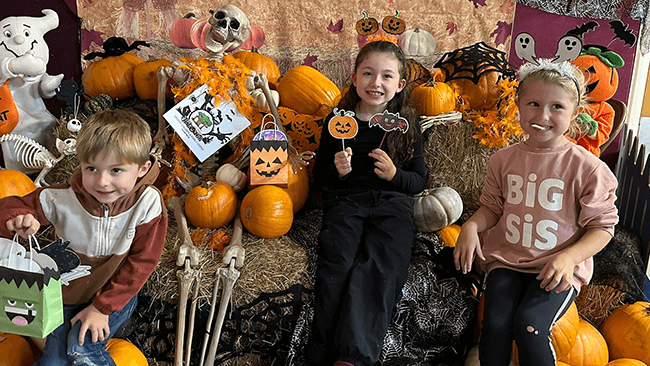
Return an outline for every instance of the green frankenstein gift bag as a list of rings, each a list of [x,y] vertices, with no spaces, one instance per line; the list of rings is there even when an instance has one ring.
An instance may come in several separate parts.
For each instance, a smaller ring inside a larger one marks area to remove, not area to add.
[[[14,240],[3,239],[0,243],[0,299],[2,306],[0,316],[0,331],[14,334],[44,338],[63,323],[63,308],[61,282],[58,267],[54,260],[46,254],[35,251],[31,246],[31,239],[29,252]]]

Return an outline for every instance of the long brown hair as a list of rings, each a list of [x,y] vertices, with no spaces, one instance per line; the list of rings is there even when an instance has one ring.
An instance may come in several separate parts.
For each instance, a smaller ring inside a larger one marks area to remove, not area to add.
[[[414,148],[414,144],[420,134],[420,127],[417,121],[417,113],[410,103],[410,91],[407,85],[390,100],[387,106],[387,110],[392,113],[398,113],[409,121],[410,126],[408,130],[405,134],[397,132],[393,133],[389,133],[386,139],[387,152],[393,161],[395,165],[400,165],[413,157]],[[374,53],[382,53],[390,55],[398,61],[398,66],[399,78],[406,80],[406,58],[400,47],[391,42],[385,41],[374,41],[366,44],[359,52],[355,61],[354,72],[356,73],[359,65],[368,57]],[[348,110],[354,110],[356,106],[361,100],[355,88],[351,83],[347,91],[338,104],[338,108]]]

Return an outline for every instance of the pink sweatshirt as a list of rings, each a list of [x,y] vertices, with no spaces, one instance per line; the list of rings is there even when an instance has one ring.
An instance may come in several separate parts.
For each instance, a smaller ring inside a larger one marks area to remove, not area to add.
[[[499,219],[495,227],[486,232],[482,249],[486,259],[481,266],[487,271],[496,268],[508,268],[522,272],[537,273],[559,253],[569,247],[589,229],[602,229],[613,235],[615,226],[618,220],[617,210],[615,206],[617,181],[608,166],[580,145],[568,144],[552,149],[533,149],[522,142],[497,151],[490,158],[486,180],[480,200],[481,204],[492,211]],[[580,286],[588,283],[593,273],[593,258],[589,258],[574,268],[574,286],[579,290]]]

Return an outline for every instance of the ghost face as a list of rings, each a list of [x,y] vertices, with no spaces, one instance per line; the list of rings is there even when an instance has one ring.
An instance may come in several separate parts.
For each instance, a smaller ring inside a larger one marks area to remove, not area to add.
[[[17,58],[29,54],[44,61],[46,64],[49,60],[49,49],[42,36],[50,30],[58,27],[58,15],[53,10],[47,9],[43,9],[44,17],[28,17],[24,16],[16,17],[9,17],[5,18],[0,21],[0,59],[11,58]]]

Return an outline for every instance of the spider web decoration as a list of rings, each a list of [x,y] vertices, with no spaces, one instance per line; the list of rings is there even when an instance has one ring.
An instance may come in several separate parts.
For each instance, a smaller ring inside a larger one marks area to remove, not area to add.
[[[516,76],[515,71],[510,68],[504,52],[491,47],[483,42],[479,42],[470,46],[452,51],[445,54],[434,66],[443,70],[445,77],[444,82],[457,79],[465,79],[469,80],[475,84],[478,84],[481,77],[490,72],[496,72],[500,73],[498,81],[502,80],[506,77],[513,81]]]

